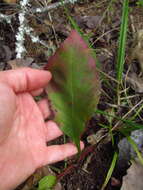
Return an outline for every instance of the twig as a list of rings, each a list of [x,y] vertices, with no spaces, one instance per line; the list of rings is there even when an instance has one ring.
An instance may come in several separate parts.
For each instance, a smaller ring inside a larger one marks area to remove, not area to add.
[[[143,100],[139,101],[141,102],[137,102],[139,103],[137,104],[129,110],[130,111],[126,113],[122,118],[122,119],[126,119],[126,118],[131,112],[132,114],[132,110],[133,112],[139,105],[143,103]],[[119,126],[122,122],[123,121],[118,121],[111,130],[112,131],[117,130]]]
[[[6,21],[8,24],[11,24],[11,20],[13,16],[14,15],[7,15],[0,13],[0,22]]]
[[[53,23],[51,26],[55,37],[57,48],[59,46],[57,37],[55,29]],[[50,12],[48,12],[49,19],[52,24],[53,22]]]
[[[20,1],[21,11],[18,16],[19,20],[19,26],[18,31],[16,35],[16,58],[22,58],[24,53],[26,52],[26,50],[24,46],[24,42],[25,38],[24,36],[25,34],[26,20],[25,16],[26,12],[26,8],[29,2],[29,0],[22,0]]]
[[[73,4],[79,0],[63,0],[65,1],[61,2],[54,3],[45,7],[33,9],[28,10],[33,13],[40,13],[48,11],[59,7],[63,5],[64,3],[64,5],[69,3]]]
[[[34,29],[28,26],[25,26],[25,34],[26,34],[30,37],[32,42],[35,43],[39,43],[43,45],[44,46],[49,49],[49,48],[46,43],[42,40],[40,40],[39,36],[38,36],[34,34],[33,35]]]
[[[71,4],[76,2],[79,0],[61,0],[61,2],[54,3],[50,5],[45,6],[45,7],[33,9],[28,9],[29,4],[29,0],[20,0],[20,5],[18,17],[19,21],[18,33],[17,31],[16,36],[16,40],[15,45],[16,43],[16,58],[22,58],[24,55],[26,51],[26,50],[24,46],[25,38],[25,34],[29,35],[33,43],[39,43],[43,45],[49,49],[44,41],[40,40],[40,38],[34,34],[33,35],[34,30],[30,27],[27,25],[26,18],[26,14],[30,12],[35,13],[40,13],[51,10],[68,3],[72,3]],[[9,24],[11,24],[11,21],[12,17],[16,14],[9,15],[5,15],[0,13],[0,22],[5,21]],[[53,29],[55,37],[56,39],[56,36],[54,28]]]
[[[116,27],[106,32],[101,35],[93,42],[92,41],[92,45],[90,46],[93,46],[96,42],[97,44],[97,40],[98,41],[105,36],[114,31],[120,28],[118,27]]]

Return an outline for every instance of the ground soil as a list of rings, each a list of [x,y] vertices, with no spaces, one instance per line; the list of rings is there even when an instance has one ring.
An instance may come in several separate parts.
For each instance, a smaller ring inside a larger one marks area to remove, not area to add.
[[[111,111],[111,108],[114,106],[118,116],[123,116],[130,108],[126,106],[117,107],[116,104],[117,101],[116,96],[116,82],[111,77],[116,78],[116,66],[118,42],[121,19],[122,2],[121,0],[115,1],[109,6],[111,1],[105,0],[81,0],[73,5],[69,4],[65,6],[68,8],[69,13],[75,20],[84,33],[90,36],[90,42],[97,53],[97,57],[100,63],[101,70],[106,73],[109,77],[102,78],[101,84],[102,90],[100,100],[98,106],[99,109],[105,111]],[[105,125],[109,125],[109,121],[108,118],[100,114],[98,114],[92,118],[88,124],[85,132],[82,137],[86,147],[80,158],[74,157],[66,161],[60,162],[55,164],[51,167],[53,171],[57,175],[62,187],[61,190],[100,190],[103,184],[111,163],[115,149],[117,152],[117,146],[119,139],[119,135],[117,134],[115,145],[113,147],[111,141],[105,142],[101,141],[99,144],[92,145],[87,142],[87,137],[92,134],[94,134],[101,128],[100,124]],[[25,66],[41,68],[48,62],[49,56],[53,54],[56,49],[69,34],[72,28],[69,20],[62,7],[59,7],[48,12],[37,14],[30,12],[27,13],[27,23],[34,29],[34,33],[43,41],[45,42],[50,49],[38,43],[33,45],[29,36],[26,36],[25,46],[27,51],[24,58],[30,57],[31,61],[28,65],[23,61],[21,66]],[[15,37],[19,25],[18,16],[19,8],[15,5],[4,4],[2,0],[0,2],[0,10],[3,14],[10,15],[14,15],[11,24],[9,24],[4,21],[0,22],[0,70],[6,70],[12,67],[9,63],[10,60],[15,59],[16,55],[15,48]],[[126,72],[130,58],[130,54],[135,35],[133,28],[137,31],[142,29],[143,17],[143,7],[138,7],[136,4],[137,1],[130,1],[130,15],[133,15],[129,19],[129,28],[127,40],[127,62],[125,66],[125,72]],[[127,167],[126,163],[123,167],[118,165],[113,172],[112,177],[105,190],[116,190],[120,189],[123,175],[125,175]],[[142,98],[139,96],[131,101],[134,106]],[[31,189],[36,189],[36,182],[31,182],[28,188]],[[38,7],[40,1],[36,0],[31,2],[33,7]],[[63,138],[60,138],[53,143],[63,143]],[[24,190],[23,187],[27,181],[17,189]],[[55,3],[59,1],[51,0],[49,4]],[[114,125],[118,120],[115,120],[111,123]],[[133,88],[129,92],[134,93]],[[114,178],[118,181],[116,184]],[[33,176],[29,179],[33,180]],[[136,67],[136,72],[139,70]]]

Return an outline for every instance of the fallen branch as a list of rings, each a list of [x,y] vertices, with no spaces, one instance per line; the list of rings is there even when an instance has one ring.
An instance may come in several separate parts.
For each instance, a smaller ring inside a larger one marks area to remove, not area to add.
[[[16,35],[16,58],[22,58],[24,53],[26,52],[26,50],[24,46],[25,36],[23,35],[25,35],[26,19],[25,17],[26,13],[26,9],[27,9],[26,7],[28,6],[29,0],[22,0],[20,1],[21,11],[18,16],[19,20],[19,24],[18,31]]]
[[[54,9],[69,3],[73,4],[79,0],[65,0],[55,3],[52,4],[45,7],[39,8],[32,8],[34,9],[29,8],[29,0],[20,0],[19,6],[20,5],[18,17],[19,21],[18,33],[17,31],[16,36],[16,43],[15,41],[16,49],[16,58],[23,58],[25,54],[26,50],[24,46],[25,38],[25,34],[29,36],[30,36],[31,39],[33,43],[39,43],[48,48],[48,49],[52,49],[48,47],[44,41],[40,40],[38,36],[34,34],[34,29],[27,25],[26,14],[29,14],[29,12],[36,13],[40,13]],[[0,22],[6,21],[5,22],[9,23],[7,24],[11,24],[11,19],[12,21],[13,16],[15,16],[15,14],[9,15],[7,15],[0,13]]]
[[[7,15],[0,13],[0,22],[6,21],[6,23],[11,24],[11,20],[13,16],[14,15]]]

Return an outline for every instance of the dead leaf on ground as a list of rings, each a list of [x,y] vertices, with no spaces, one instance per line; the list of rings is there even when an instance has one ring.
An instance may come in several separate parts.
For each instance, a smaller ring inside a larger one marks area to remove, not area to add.
[[[132,165],[131,166],[127,171],[127,175],[123,177],[123,184],[121,190],[143,190],[143,167],[140,163],[139,161],[133,161]]]
[[[0,61],[6,62],[10,60],[12,57],[12,52],[9,47],[5,45],[1,45],[0,48]]]
[[[79,26],[80,27],[82,28],[87,27],[90,29],[93,29],[97,27],[97,24],[98,26],[101,22],[101,19],[102,17],[98,15],[94,16],[76,16],[75,19],[77,23]]]
[[[141,71],[142,73],[143,71],[143,29],[142,29],[138,30],[138,31],[136,35],[136,38],[135,38],[133,46],[135,46],[132,48],[131,57],[131,62],[135,59],[137,59],[139,63]]]
[[[11,67],[12,69],[16,69],[22,67],[27,67],[31,65],[33,61],[33,58],[29,58],[31,57],[24,59],[17,59],[8,61],[8,63]]]
[[[0,71],[3,71],[5,69],[6,65],[4,62],[0,62]]]
[[[17,0],[2,0],[6,3],[17,3]]]
[[[33,190],[38,188],[34,188],[36,184],[37,185],[40,179],[41,180],[44,176],[51,175],[55,175],[55,173],[48,167],[50,166],[45,166],[39,169],[27,180],[25,185],[24,186],[21,190]],[[58,182],[55,186],[53,190],[61,190],[61,188],[62,188],[60,183]]]
[[[61,34],[66,37],[68,37],[70,33],[70,29],[71,30],[69,25],[67,25],[59,23],[59,24],[56,25],[55,28],[56,33]]]
[[[115,178],[116,177],[111,177],[111,185],[115,187],[120,187],[121,185],[121,181],[120,180]]]
[[[135,92],[139,93],[143,93],[143,78],[138,77],[135,73],[131,73],[133,74],[130,74],[130,76],[125,76],[125,79],[128,84],[129,82],[129,84],[134,91],[135,89]]]
[[[30,57],[28,57],[24,59],[16,59],[8,61],[7,63],[10,65],[11,69],[15,69],[23,67],[29,67],[35,69],[39,69],[44,68],[42,67],[48,63],[44,62],[37,62],[39,63],[34,62],[34,59]]]

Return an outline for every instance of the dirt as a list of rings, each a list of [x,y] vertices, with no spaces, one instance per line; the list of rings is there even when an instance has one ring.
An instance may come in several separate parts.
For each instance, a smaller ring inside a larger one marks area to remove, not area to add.
[[[70,15],[74,18],[76,22],[86,35],[90,36],[90,42],[97,53],[97,57],[100,63],[100,68],[102,72],[106,73],[102,79],[101,83],[102,89],[100,101],[98,105],[98,109],[110,113],[113,107],[117,115],[121,117],[130,110],[130,107],[125,105],[121,106],[117,106],[116,90],[116,83],[114,79],[116,78],[116,66],[118,42],[121,19],[122,1],[114,1],[110,6],[110,1],[106,0],[80,0],[79,2],[74,4],[75,5],[67,4],[66,6]],[[87,126],[86,130],[82,137],[86,147],[80,158],[74,157],[66,161],[60,162],[52,165],[53,172],[57,175],[63,190],[100,190],[103,184],[110,166],[115,150],[117,151],[117,145],[121,136],[116,134],[114,147],[110,141],[106,142],[102,141],[95,145],[90,145],[87,141],[87,137],[92,134],[94,134],[101,128],[100,124],[105,125],[109,125],[109,118],[101,114],[97,114],[91,120]],[[34,30],[33,34],[39,36],[40,40],[44,41],[44,45],[37,43],[33,44],[29,36],[25,34],[25,47],[27,51],[24,57],[32,59],[28,66],[36,68],[42,68],[47,63],[50,56],[54,54],[55,51],[61,43],[69,34],[72,28],[68,18],[63,7],[59,7],[56,9],[50,10],[49,12],[39,13],[36,14],[29,11],[26,16],[28,25],[32,27]],[[0,3],[0,11],[4,14],[9,15],[13,15],[11,24],[9,24],[4,21],[0,22],[0,71],[12,68],[8,61],[15,59],[16,55],[15,48],[16,34],[19,26],[18,15],[20,10],[16,4],[10,5],[6,4],[1,0]],[[133,50],[134,38],[136,31],[143,29],[143,7],[138,7],[136,4],[137,1],[130,1],[130,9],[129,25],[127,40],[125,72],[126,73],[130,59],[130,55]],[[121,188],[123,174],[124,176],[129,164],[117,165],[105,190],[117,190]],[[137,97],[130,99],[133,106],[137,104],[141,100],[142,96],[135,93],[134,89],[130,88],[130,83],[129,86],[130,90],[129,95],[138,95]],[[42,6],[42,2],[37,0],[31,1],[32,7]],[[28,189],[36,189],[37,182],[32,182]],[[138,74],[139,72],[139,68],[135,62],[134,72]],[[59,138],[53,143],[63,143],[63,138]],[[112,127],[118,122],[115,118],[112,122]],[[17,189],[22,190],[27,181]],[[141,123],[142,121],[139,116],[136,120]],[[58,1],[51,0],[49,5]],[[25,66],[25,62],[21,62],[20,65]]]

